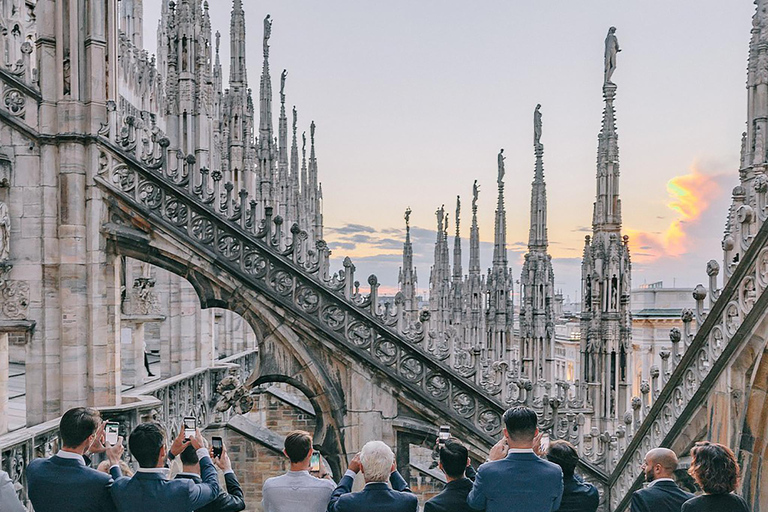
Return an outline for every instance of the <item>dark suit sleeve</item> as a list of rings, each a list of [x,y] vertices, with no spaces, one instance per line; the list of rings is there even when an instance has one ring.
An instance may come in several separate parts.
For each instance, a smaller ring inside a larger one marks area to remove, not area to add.
[[[424,507],[424,511],[422,512],[438,512],[438,510],[436,506],[430,501],[425,502]]]
[[[351,476],[345,475],[340,481],[336,488],[333,492],[327,509],[328,512],[341,512],[338,502],[342,495],[350,493],[351,491],[354,480]]]
[[[562,471],[558,467],[559,477],[558,483],[559,487],[559,492],[557,493],[557,497],[554,502],[552,510],[559,510],[561,504],[564,487]]]
[[[634,492],[632,495],[630,509],[631,512],[650,512],[646,506],[644,502],[637,492]]]
[[[243,497],[243,493],[238,481],[234,473],[227,473],[224,475],[227,489],[227,493],[222,493],[215,499],[211,508],[219,512],[239,512],[245,509],[245,503]]]
[[[213,501],[218,495],[220,491],[216,470],[209,456],[205,456],[199,460],[202,482],[198,484],[196,483],[192,485],[189,497],[189,508],[196,509],[201,507]]]
[[[412,492],[409,487],[407,483],[399,473],[396,469],[390,476],[390,483],[393,489],[400,492],[408,492],[408,493]]]
[[[468,465],[465,471],[465,476],[470,480],[474,482],[477,472],[472,465]]]
[[[485,488],[481,478],[482,472],[478,471],[475,476],[473,487],[467,498],[467,502],[470,508],[477,510],[485,510],[486,508],[487,499],[485,495]]]

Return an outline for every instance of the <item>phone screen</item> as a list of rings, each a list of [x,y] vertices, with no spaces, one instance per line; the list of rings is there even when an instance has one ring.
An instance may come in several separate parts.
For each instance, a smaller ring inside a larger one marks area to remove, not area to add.
[[[550,443],[550,439],[549,434],[544,434],[541,439],[540,448],[543,453],[547,453]]]
[[[184,417],[184,428],[185,438],[188,439],[195,434],[196,424],[196,418],[192,417]]]
[[[214,457],[220,457],[222,454],[223,449],[223,445],[222,438],[220,437],[213,437],[212,440],[212,445],[213,453]]]
[[[444,426],[440,426],[440,428],[438,438],[438,442],[441,444],[445,444],[445,443],[450,437],[450,426],[448,426],[442,425]]]
[[[114,422],[108,422],[105,427],[106,439],[107,443],[112,446],[116,445],[118,441],[119,424]]]
[[[314,452],[312,455],[310,463],[310,471],[315,472],[319,472],[320,470],[320,455],[318,452]]]

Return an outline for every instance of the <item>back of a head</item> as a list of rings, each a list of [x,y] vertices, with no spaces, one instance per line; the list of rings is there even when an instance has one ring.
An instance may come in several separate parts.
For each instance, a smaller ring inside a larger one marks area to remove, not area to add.
[[[306,431],[297,430],[289,433],[286,437],[284,445],[285,452],[291,463],[295,464],[304,461],[309,454],[312,447],[312,436]]]
[[[727,447],[720,444],[705,441],[697,443],[691,451],[692,463],[688,471],[705,493],[710,494],[727,494],[735,491],[738,485],[740,474],[740,468],[733,452]]]
[[[389,478],[392,465],[394,462],[394,454],[390,447],[381,441],[370,441],[364,445],[360,453],[360,459],[366,482],[385,482]]]
[[[180,457],[181,463],[185,466],[193,466],[199,462],[199,457],[198,459],[197,453],[194,447],[190,444],[181,452]]]
[[[538,420],[535,411],[525,406],[517,406],[509,409],[503,414],[503,419],[508,435],[512,441],[521,442],[532,441],[536,434]]]
[[[165,444],[165,430],[163,426],[156,422],[143,423],[134,428],[129,437],[129,449],[131,454],[137,461],[142,468],[153,468],[157,466],[158,461],[161,449]]]
[[[658,464],[669,474],[673,473],[678,468],[678,459],[675,452],[667,448],[654,448],[647,453],[646,458],[650,463],[652,465]]]
[[[468,460],[468,449],[462,444],[455,440],[450,439],[446,441],[444,446],[440,448],[439,456],[442,467],[445,473],[452,478],[460,478],[464,476]]]
[[[563,472],[563,476],[566,478],[572,477],[579,460],[578,454],[574,446],[567,441],[561,440],[555,440],[550,443],[546,458],[550,461],[560,466]]]
[[[69,448],[75,448],[81,445],[90,436],[97,430],[101,421],[100,413],[96,409],[85,407],[77,407],[69,410],[61,417],[59,429],[61,441],[63,446]]]

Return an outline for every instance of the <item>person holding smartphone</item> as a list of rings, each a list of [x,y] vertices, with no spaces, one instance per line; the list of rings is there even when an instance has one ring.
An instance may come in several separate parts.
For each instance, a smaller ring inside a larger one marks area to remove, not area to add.
[[[263,512],[324,512],[336,486],[319,457],[319,453],[313,460],[312,436],[306,431],[293,431],[286,436],[284,447],[284,453],[290,462],[290,471],[282,475],[268,479],[263,483],[262,497]],[[311,469],[318,469],[314,473]]]
[[[243,496],[243,492],[232,468],[231,462],[221,437],[213,437],[210,452],[210,456],[216,466],[223,472],[226,486],[226,492],[222,492],[210,503],[196,510],[196,512],[238,512],[244,510],[246,505]],[[195,449],[190,445],[183,450],[179,457],[183,467],[182,471],[176,475],[175,479],[189,479],[196,483],[201,483],[200,470],[200,460]]]

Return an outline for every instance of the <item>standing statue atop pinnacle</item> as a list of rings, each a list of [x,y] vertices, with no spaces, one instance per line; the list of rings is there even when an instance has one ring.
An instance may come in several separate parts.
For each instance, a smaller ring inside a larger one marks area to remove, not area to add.
[[[612,84],[611,78],[616,68],[617,53],[621,51],[616,35],[615,36],[616,28],[614,27],[610,27],[605,40],[605,72],[604,85]]]
[[[473,187],[473,192],[472,207],[473,211],[476,211],[477,207],[477,202],[479,193],[479,189],[478,185],[477,180],[474,180]]]
[[[542,134],[542,115],[540,111],[541,105],[537,103],[534,113],[534,148],[538,150],[541,145],[540,139]]]
[[[272,23],[271,17],[268,13],[264,20],[264,28],[263,43],[264,53],[265,59],[268,55],[269,47],[268,42],[269,38],[270,40]]]
[[[297,110],[295,104],[292,109],[292,115],[293,113],[292,122],[292,128],[294,133],[294,137],[297,130]]]
[[[310,127],[310,139],[312,144],[314,145],[315,132],[316,126],[314,121],[312,121]]]
[[[410,216],[412,212],[409,206],[405,211],[404,218],[406,222],[406,227],[409,228]]]
[[[498,176],[497,181],[500,186],[505,174],[505,165],[504,161],[506,157],[503,156],[504,149],[501,149],[499,153],[497,158],[498,166]]]
[[[285,84],[287,76],[287,71],[288,70],[284,69],[281,74],[281,79],[280,92],[281,100],[284,104],[285,100]]]

